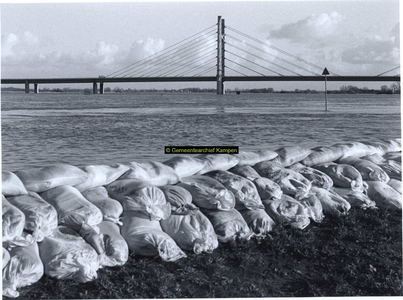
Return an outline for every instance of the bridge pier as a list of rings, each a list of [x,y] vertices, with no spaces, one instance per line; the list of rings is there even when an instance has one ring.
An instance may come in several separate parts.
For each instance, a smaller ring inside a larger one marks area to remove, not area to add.
[[[225,67],[224,63],[225,57],[224,39],[225,35],[225,28],[224,19],[221,19],[221,16],[218,16],[218,20],[217,41],[217,94],[221,94],[220,95],[225,93],[224,85]]]
[[[34,93],[39,93],[39,91],[38,84],[36,83],[34,83]]]
[[[25,83],[25,93],[29,93],[29,83],[27,80]]]
[[[97,88],[97,84],[95,81],[93,84],[93,94],[97,94],[98,92]]]
[[[104,83],[102,82],[100,82],[100,94],[104,94]]]

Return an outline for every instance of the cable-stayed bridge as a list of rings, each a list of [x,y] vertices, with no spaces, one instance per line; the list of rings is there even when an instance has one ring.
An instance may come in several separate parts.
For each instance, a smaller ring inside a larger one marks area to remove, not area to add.
[[[98,83],[100,93],[104,92],[104,83],[143,82],[217,82],[217,94],[223,94],[225,90],[224,83],[231,81],[332,81],[379,81],[400,82],[400,72],[395,75],[389,75],[401,68],[399,66],[375,76],[344,76],[328,70],[324,66],[320,66],[274,46],[267,42],[259,40],[234,28],[225,25],[225,20],[219,16],[216,24],[152,55],[133,63],[110,74],[91,78],[34,78],[12,79],[1,79],[1,84],[25,84],[25,93],[28,93],[30,84],[34,84],[34,92],[38,93],[38,84],[67,83],[93,83],[93,93],[98,93]]]

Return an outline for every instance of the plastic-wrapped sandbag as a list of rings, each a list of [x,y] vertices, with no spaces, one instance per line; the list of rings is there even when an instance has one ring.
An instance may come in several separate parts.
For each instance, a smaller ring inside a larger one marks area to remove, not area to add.
[[[376,181],[367,181],[368,185],[367,195],[371,200],[375,201],[376,205],[381,208],[388,208],[402,210],[402,195],[393,188],[387,184],[382,182]]]
[[[40,193],[59,186],[66,185],[73,186],[83,182],[88,178],[88,174],[79,168],[78,167],[66,164],[58,164],[39,168],[33,168],[25,170],[16,171],[15,174],[20,178],[24,185],[27,190],[35,192]]]
[[[239,210],[245,208],[253,210],[258,209],[264,209],[262,202],[256,187],[254,183],[243,177],[232,173],[227,171],[213,171],[205,174],[206,175],[216,180],[225,186],[228,190],[232,192],[235,197],[235,209]]]
[[[163,261],[175,261],[186,256],[184,252],[180,249],[173,239],[166,233],[162,229],[159,221],[151,221],[149,217],[140,212],[131,211],[129,212],[124,212],[123,221],[123,225],[121,229],[121,233],[128,245],[130,250],[136,254],[146,256],[160,256]]]
[[[165,195],[166,202],[171,205],[171,212],[178,215],[180,214],[185,215],[194,211],[197,211],[198,209],[192,202],[192,197],[191,193],[184,188],[180,186],[175,185],[167,185],[159,187]]]
[[[237,238],[242,239],[250,239],[254,234],[249,228],[246,222],[243,218],[241,214],[236,209],[232,209],[227,211],[213,210],[205,209],[201,209],[203,214],[208,218],[213,226],[219,242],[228,242],[229,240],[233,240]]]
[[[324,214],[332,214],[343,215],[347,214],[351,207],[350,203],[348,202],[343,198],[331,190],[327,190],[322,188],[316,187],[312,187],[311,191],[315,194],[320,201],[321,202]]]
[[[294,170],[302,175],[312,183],[312,185],[327,189],[328,191],[333,185],[333,181],[329,176],[322,172],[316,169],[309,167],[303,165],[303,164],[298,163],[291,166],[290,165],[290,169]]]
[[[283,192],[278,184],[273,181],[269,179],[264,177],[256,178],[253,182],[255,185],[262,200],[268,200],[281,199]]]
[[[270,161],[264,161],[253,166],[254,169],[263,177],[269,178],[278,184],[282,190],[284,194],[294,196],[297,198],[304,196],[308,192],[311,187],[311,182],[302,175],[290,169],[286,169],[280,164],[276,162]]]
[[[37,193],[33,192],[29,192],[28,194],[19,196],[9,197],[7,199],[10,203],[19,209],[24,213],[25,217],[25,224],[24,229],[32,233],[33,238],[38,242],[42,241],[44,237],[50,235],[53,230],[58,226],[58,217],[57,212],[53,206],[40,197]]]
[[[176,156],[162,163],[170,167],[177,173],[180,178],[194,175],[205,167],[207,163],[207,161],[202,160],[188,156]]]
[[[390,153],[386,153],[383,157],[387,160],[392,160],[397,162],[401,164],[402,163],[402,159],[401,152],[388,152]]]
[[[304,165],[307,166],[311,166],[335,161],[336,160],[342,156],[343,154],[342,148],[338,147],[325,147],[321,146],[319,147],[313,148],[311,153],[304,159],[300,162]]]
[[[135,162],[131,162],[127,164],[130,169],[123,175],[118,179],[135,179],[146,182],[152,185],[159,186],[173,184],[175,184],[180,181],[180,177],[171,167],[160,162],[155,162],[150,161],[141,163]]]
[[[302,229],[306,228],[310,223],[308,211],[303,205],[293,198],[287,195],[283,195],[281,199],[269,200],[264,200],[263,202],[266,211],[270,217],[274,219],[275,222],[279,224],[290,225],[295,228]]]
[[[387,153],[392,152],[400,152],[401,150],[401,139],[399,138],[397,139],[395,139],[387,141],[380,141],[370,142],[366,142],[366,144],[378,148],[379,152],[378,153],[382,156]]]
[[[350,203],[352,207],[356,207],[366,210],[364,209],[371,208],[376,208],[376,203],[369,198],[368,196],[363,193],[358,191],[354,191],[350,188],[341,188],[333,187],[332,190],[333,191],[340,196]]]
[[[82,192],[82,195],[90,202],[100,209],[103,215],[103,220],[111,221],[117,224],[121,225],[119,218],[123,212],[123,208],[120,202],[109,197],[108,193],[105,187],[101,186],[89,189]]]
[[[10,255],[8,251],[8,250],[3,247],[2,250],[3,248],[2,257],[2,266],[3,270],[4,268],[8,263],[10,259]]]
[[[334,145],[331,146],[334,147],[339,147],[342,149],[343,153],[341,157],[338,158],[341,159],[348,157],[354,157],[358,158],[364,156],[370,155],[376,153],[376,149],[359,142],[349,142],[345,143],[338,143]]]
[[[104,221],[97,225],[99,229],[99,233],[103,235],[104,237],[106,256],[109,257],[109,261],[113,263],[114,266],[123,265],[127,262],[129,253],[129,249],[127,243],[120,233],[120,227],[113,222],[109,221]]]
[[[39,245],[39,250],[40,256],[45,268],[45,274],[56,279],[71,279],[81,283],[83,283],[97,279],[97,271],[100,267],[97,253],[91,245],[87,244],[83,238],[74,230],[65,226],[60,226],[53,230],[53,235],[45,238]]]
[[[235,198],[232,192],[228,191],[221,183],[214,179],[207,176],[192,176],[188,177],[182,178],[182,182],[177,185],[181,186],[190,192],[192,196],[192,200],[195,205],[200,208],[212,209],[225,210],[229,210],[235,208]]]
[[[243,209],[244,210],[239,210],[239,211],[247,224],[251,230],[252,231],[254,232],[255,236],[262,237],[266,236],[272,230],[275,225],[275,223],[273,219],[268,215],[264,209],[255,210]]]
[[[77,189],[81,192],[89,189],[97,187],[106,185],[116,180],[120,177],[127,171],[129,170],[129,167],[121,164],[117,164],[113,165],[91,165],[80,168],[88,174],[87,179],[83,182],[79,184],[74,186]]]
[[[98,259],[99,261],[100,267],[107,266],[116,266],[117,264],[115,259],[107,254],[106,250],[108,241],[108,236],[100,232],[98,226],[93,227],[87,224],[88,223],[83,223],[81,228],[79,234],[86,242],[94,248],[98,255]]]
[[[205,155],[200,155],[196,157],[206,162],[206,166],[201,170],[194,175],[201,175],[211,171],[217,170],[221,170],[225,171],[233,167],[238,164],[239,160],[237,157],[229,154],[221,154],[217,155],[213,154],[209,154]]]
[[[392,178],[387,184],[393,188],[401,194],[402,194],[402,182],[401,180],[397,180]]]
[[[401,180],[402,176],[402,167],[400,162],[394,160],[388,159],[377,154],[373,154],[375,155],[366,156],[361,158],[361,159],[369,161],[377,165],[384,170],[389,177],[392,178],[396,179]]]
[[[192,251],[197,254],[204,252],[211,253],[218,247],[218,241],[213,227],[209,219],[198,210],[188,212],[188,214],[173,214],[167,219],[159,221],[164,232],[166,232],[177,244],[182,249]]]
[[[362,177],[363,180],[371,180],[384,182],[388,182],[390,179],[386,172],[380,167],[376,164],[370,161],[350,156],[350,157],[343,158],[339,160],[340,165],[341,164],[347,164],[352,166],[357,169],[360,173]]]
[[[34,242],[33,236],[29,235],[24,235],[23,237],[23,232],[25,224],[25,216],[23,212],[13,205],[8,202],[6,198],[2,194],[2,238],[3,246],[7,247],[22,246],[26,246]]]
[[[171,213],[171,205],[167,203],[163,192],[157,187],[145,182],[135,179],[121,179],[123,180],[118,180],[106,186],[109,195],[121,203],[124,211],[139,211],[149,216],[150,220],[157,221],[167,218]]]
[[[2,190],[2,194],[5,196],[15,196],[25,194],[27,194],[27,191],[22,182],[18,177],[18,176],[11,172],[7,171],[2,171],[2,187],[1,185]]]
[[[333,181],[334,185],[338,187],[352,188],[354,190],[364,192],[366,188],[360,172],[352,166],[345,164],[328,163],[312,166],[316,169],[323,172],[329,176]]]
[[[102,213],[99,208],[98,208],[90,202],[75,188],[71,186],[60,186],[44,192],[40,194],[41,197],[55,208],[58,214],[58,221],[59,225],[64,225],[76,230],[80,230],[82,224],[86,222],[90,225],[98,225],[102,220]]]
[[[261,177],[255,170],[252,166],[244,165],[237,165],[227,171],[231,171],[230,172],[243,177],[249,180],[253,181],[256,179]]]
[[[286,146],[288,147],[283,147],[276,150],[274,151],[279,154],[278,155],[276,159],[283,167],[287,167],[292,165],[304,159],[309,155],[311,154],[312,150],[308,148],[300,146]]]
[[[18,288],[28,286],[40,280],[44,273],[44,267],[39,255],[38,244],[35,242],[27,246],[11,248],[10,253],[10,260],[3,270],[2,292],[3,296],[15,298],[19,296]]]
[[[271,160],[277,157],[278,155],[279,154],[274,151],[270,150],[262,150],[258,151],[243,151],[238,154],[234,154],[235,157],[239,159],[238,165],[247,165],[252,166],[257,163],[263,161],[267,160]]]
[[[324,218],[322,205],[320,201],[317,197],[316,194],[311,191],[297,201],[307,208],[308,216],[309,214],[310,219],[317,223],[318,223],[322,222],[323,218]]]

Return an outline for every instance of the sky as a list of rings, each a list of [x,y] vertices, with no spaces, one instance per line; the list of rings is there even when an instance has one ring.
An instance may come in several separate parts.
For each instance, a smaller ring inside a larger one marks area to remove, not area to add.
[[[188,62],[201,68],[209,62],[214,69],[215,26],[219,15],[226,21],[226,57],[227,75],[258,75],[255,70],[266,75],[291,75],[295,74],[309,75],[319,72],[325,67],[332,73],[340,75],[377,75],[400,66],[399,0],[291,1],[268,1],[205,1],[155,2],[145,1],[135,2],[5,3],[1,3],[1,78],[96,77],[112,73],[149,56],[166,51],[178,43],[201,32],[197,51],[189,54],[195,59]],[[295,82],[237,83],[226,82],[226,88],[271,87],[278,89],[323,89],[322,83]],[[141,83],[131,87],[140,88],[186,86],[215,87],[214,83],[201,83],[161,84]],[[341,84],[348,84],[376,88],[386,83],[370,83],[364,82],[340,83],[331,83],[330,89],[338,89]],[[401,74],[399,68],[385,75]],[[307,65],[305,61],[315,64],[318,68]],[[213,28],[211,32],[206,33],[207,28]],[[213,41],[208,48],[207,41]],[[295,56],[304,60],[294,60]]]

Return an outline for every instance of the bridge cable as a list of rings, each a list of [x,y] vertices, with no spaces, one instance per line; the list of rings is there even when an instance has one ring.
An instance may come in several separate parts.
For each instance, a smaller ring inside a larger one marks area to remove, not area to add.
[[[204,63],[205,66],[203,67],[199,67],[198,70],[195,69],[198,67],[193,68],[189,70],[187,70],[179,74],[175,75],[175,76],[179,77],[183,77],[184,75],[194,71],[201,71],[199,70],[202,69],[206,67],[211,68],[211,64],[209,67],[208,63],[209,64],[212,62],[216,61],[216,57],[214,57],[205,62]],[[197,76],[195,75],[191,76],[193,77]],[[213,67],[216,68],[216,66]]]
[[[212,71],[216,69],[216,66],[212,66],[214,67],[211,67],[205,71],[201,73],[196,74],[192,77],[199,77],[204,74],[210,71]]]
[[[396,67],[387,71],[377,75],[374,77],[378,77],[390,72],[395,70],[401,67],[400,66],[400,65]]]
[[[229,67],[226,65],[225,64],[225,68],[229,69],[233,71],[246,77],[250,77],[249,76],[238,71]]]
[[[227,58],[226,57],[226,61],[229,61],[235,64],[251,71],[263,76],[267,76],[266,75],[261,73],[249,68],[235,62]]]

